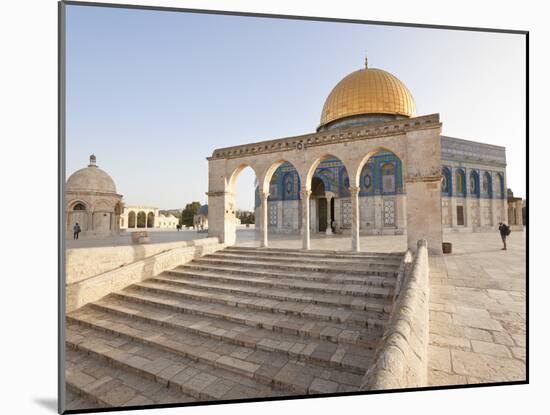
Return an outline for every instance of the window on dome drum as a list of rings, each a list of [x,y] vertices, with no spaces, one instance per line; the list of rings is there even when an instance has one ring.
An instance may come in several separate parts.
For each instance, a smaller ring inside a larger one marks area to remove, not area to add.
[[[74,211],[84,211],[86,210],[85,206],[81,203],[77,203],[73,208]]]
[[[393,163],[386,163],[381,167],[382,179],[382,189],[383,193],[395,193],[395,167]]]

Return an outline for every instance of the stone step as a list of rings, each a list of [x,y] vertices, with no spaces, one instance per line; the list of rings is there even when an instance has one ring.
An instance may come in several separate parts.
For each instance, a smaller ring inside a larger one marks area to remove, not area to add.
[[[75,411],[97,409],[103,407],[92,400],[85,397],[81,395],[77,390],[73,389],[68,382],[65,389],[65,406],[66,410],[71,410]]]
[[[314,321],[310,319],[277,313],[254,311],[212,303],[207,303],[196,301],[183,300],[167,293],[153,292],[134,288],[130,288],[111,295],[126,301],[130,301],[168,309],[174,312],[193,314],[200,322],[200,317],[225,320],[234,323],[269,330],[275,332],[298,335],[316,340],[325,340],[330,336],[330,340],[337,343],[359,345],[374,348],[382,334],[385,321],[378,319],[363,321],[361,326],[321,321]]]
[[[122,338],[128,338],[142,345],[150,346],[156,350],[167,351],[213,367],[226,370],[249,378],[254,381],[300,394],[357,391],[361,383],[362,375],[351,373],[340,368],[308,362],[299,361],[287,354],[254,349],[250,347],[236,345],[175,329],[166,324],[161,326],[157,323],[153,324],[136,317],[130,318],[117,313],[100,311],[96,308],[89,305],[72,313],[66,318],[71,323],[75,322],[83,326],[113,334]],[[345,358],[349,361],[364,359],[364,357],[352,355],[342,358],[340,345],[334,354],[326,341],[301,345],[313,356],[323,357],[331,355],[334,361]],[[240,337],[240,343],[251,342],[250,337],[235,331],[235,337]],[[296,343],[291,349],[299,350]],[[112,354],[116,358],[116,349]],[[236,396],[231,399],[244,398]],[[252,395],[257,397],[262,395]]]
[[[244,294],[215,293],[207,290],[195,289],[157,281],[148,280],[132,285],[133,289],[170,295],[184,300],[188,302],[195,301],[201,304],[221,304],[245,310],[252,310],[288,316],[296,316],[309,319],[349,324],[355,326],[363,326],[371,320],[385,322],[388,317],[387,313],[375,311],[351,310],[347,308],[322,305],[312,303],[264,299]]]
[[[249,394],[260,397],[272,397],[292,394],[275,386],[266,385],[222,367],[204,363],[204,359],[193,359],[167,350],[159,349],[153,344],[136,341],[130,337],[110,333],[98,327],[93,326],[90,332],[94,334],[94,340],[82,339],[73,323],[71,332],[71,338],[67,340],[67,348],[77,351],[100,364],[111,366],[107,369],[91,367],[100,376],[95,376],[82,370],[71,373],[70,383],[74,386],[75,380],[80,383],[76,386],[90,398],[98,400],[102,406],[112,406],[163,403],[183,403],[199,401],[243,398],[248,396],[238,395],[245,389],[250,389]],[[140,403],[130,401],[125,403],[120,402],[121,396],[133,398],[129,395],[139,396]],[[121,383],[125,387],[118,393],[114,393]],[[105,395],[114,398],[106,401]]]
[[[357,275],[349,274],[329,274],[317,272],[303,271],[279,271],[262,267],[244,267],[240,266],[199,264],[192,262],[169,271],[168,273],[174,271],[187,274],[191,276],[198,275],[218,275],[235,274],[243,276],[285,278],[308,281],[319,282],[330,282],[336,284],[368,285],[391,288],[395,287],[396,276],[387,277],[361,274]]]
[[[271,248],[251,247],[235,245],[226,247],[223,251],[243,253],[248,254],[259,253],[263,255],[267,254],[278,255],[290,255],[316,257],[321,257],[350,258],[399,258],[401,259],[405,252],[356,252],[348,251],[326,250],[310,250],[281,248]]]
[[[237,294],[244,294],[260,298],[282,301],[291,301],[326,305],[349,308],[355,310],[359,310],[381,312],[391,312],[390,301],[392,296],[353,296],[337,294],[324,294],[315,292],[309,293],[302,290],[297,292],[289,290],[279,289],[274,289],[268,290],[243,284],[231,284],[231,285],[220,283],[204,282],[191,278],[176,277],[172,275],[164,273],[150,279],[148,281],[160,282],[177,286],[203,290],[207,291]]]
[[[182,365],[173,360],[149,359],[142,357],[144,364],[138,370],[132,362],[140,362],[136,353],[122,352],[114,359],[110,357],[115,349],[112,344],[121,344],[121,339],[113,336],[109,337],[104,335],[93,342],[83,343],[81,347],[73,340],[79,337],[69,329],[70,337],[66,347],[66,381],[68,388],[85,401],[93,404],[87,408],[102,407],[126,407],[167,403],[181,403],[196,402],[201,392],[194,389],[195,398],[183,392],[177,383],[171,383],[169,378],[176,375],[188,366]],[[78,409],[74,403],[67,403],[67,409]]]
[[[208,255],[203,258],[239,259],[247,261],[259,260],[264,261],[269,261],[277,263],[297,263],[295,262],[336,266],[343,265],[358,265],[362,267],[369,266],[392,269],[399,267],[402,258],[396,257],[392,257],[388,258],[384,257],[354,258],[335,258],[333,257],[292,255],[285,254],[275,255],[272,253],[262,254],[261,252],[247,253],[228,251],[224,249]]]
[[[194,260],[185,267],[192,268],[193,264],[226,265],[238,266],[242,268],[249,267],[259,267],[263,269],[274,269],[294,271],[301,271],[318,272],[330,274],[374,275],[393,277],[397,277],[397,267],[389,269],[386,267],[363,265],[365,266],[353,265],[341,265],[337,266],[331,265],[320,265],[310,262],[304,263],[296,261],[297,262],[286,264],[278,263],[274,261],[244,260],[237,258],[232,259],[210,258],[206,256]]]
[[[335,342],[341,331],[337,329],[324,333],[324,340],[316,341],[294,334],[275,332],[268,330],[234,323],[227,321],[200,316],[188,315],[144,304],[139,304],[108,297],[90,306],[101,311],[139,320],[154,325],[172,328],[183,332],[217,340],[221,340],[227,343],[259,350],[295,357],[300,360],[348,370],[358,374],[364,374],[367,368],[365,364],[371,360],[373,353],[373,349],[345,343],[339,344]],[[305,348],[290,350],[294,344],[320,344],[322,351],[332,351],[332,353],[312,354],[306,352]],[[341,359],[335,360],[330,360],[337,349]]]
[[[393,289],[388,287],[371,286],[363,284],[335,284],[328,281],[317,282],[298,280],[292,278],[263,276],[261,277],[241,276],[237,274],[206,273],[202,272],[187,272],[185,267],[180,267],[164,273],[175,277],[180,277],[185,280],[192,279],[217,283],[241,284],[266,288],[301,290],[357,296],[369,296],[381,298],[387,297],[393,295]]]

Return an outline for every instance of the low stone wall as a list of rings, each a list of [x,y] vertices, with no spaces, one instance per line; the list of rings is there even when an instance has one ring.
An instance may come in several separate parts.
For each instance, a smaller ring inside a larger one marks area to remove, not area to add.
[[[112,292],[118,291],[132,284],[139,282],[197,258],[224,248],[224,244],[219,243],[218,238],[206,238],[201,240],[156,245],[164,245],[156,247],[150,244],[145,252],[158,252],[128,264],[121,263],[121,259],[126,259],[125,254],[127,250],[122,248],[135,248],[133,247],[112,247],[113,253],[111,260],[106,264],[120,264],[117,268],[95,275],[82,278],[82,276],[96,271],[87,270],[82,258],[80,258],[80,279],[69,278],[66,287],[66,313],[70,312],[90,302],[94,302]],[[88,259],[90,268],[97,269],[93,263],[94,259],[93,255]],[[89,251],[104,248],[92,248],[88,249],[79,249],[78,251]],[[173,248],[167,247],[176,244]]]
[[[66,283],[69,284],[77,282],[135,262],[151,256],[177,248],[208,245],[219,242],[217,238],[201,238],[196,240],[149,244],[88,248],[68,249],[66,256]]]
[[[427,350],[429,339],[429,276],[428,249],[426,240],[421,240],[417,243],[418,248],[412,264],[404,267],[405,273],[400,292],[397,298],[387,327],[377,349],[373,366],[366,371],[361,389],[367,390],[397,389],[427,386]]]

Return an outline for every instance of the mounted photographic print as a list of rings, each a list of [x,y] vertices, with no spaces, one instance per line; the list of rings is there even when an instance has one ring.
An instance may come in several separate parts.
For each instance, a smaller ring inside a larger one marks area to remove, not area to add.
[[[372,391],[412,391],[471,386],[527,383],[526,156],[527,32],[193,10],[69,2],[60,2],[60,362],[60,412],[70,413],[279,399],[316,398],[361,394],[367,402]]]

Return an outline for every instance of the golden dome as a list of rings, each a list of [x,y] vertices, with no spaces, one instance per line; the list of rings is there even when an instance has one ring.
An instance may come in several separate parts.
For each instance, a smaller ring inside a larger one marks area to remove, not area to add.
[[[333,121],[352,116],[366,114],[374,114],[397,115],[408,117],[415,116],[415,102],[409,90],[399,79],[384,70],[367,67],[367,60],[364,68],[351,73],[341,80],[333,89],[326,100],[323,108],[319,128]]]

